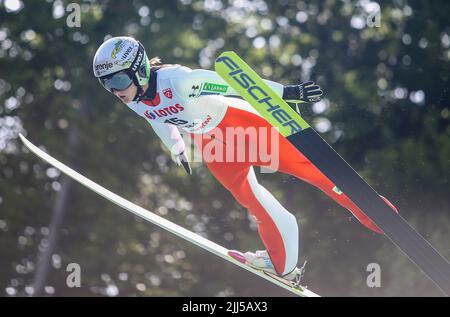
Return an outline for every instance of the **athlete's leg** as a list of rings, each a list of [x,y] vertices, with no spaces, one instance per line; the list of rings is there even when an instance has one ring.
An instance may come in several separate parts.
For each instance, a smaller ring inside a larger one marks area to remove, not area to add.
[[[278,154],[278,170],[296,177],[317,187],[342,206],[347,209],[366,227],[378,233],[383,233],[345,194],[341,193],[337,187],[284,137],[278,133],[274,134],[269,132],[264,134],[265,141],[268,145],[277,149]],[[229,112],[233,119],[233,124],[246,128],[251,127],[265,128],[269,130],[273,128],[265,119],[253,113],[231,108]],[[384,197],[382,197],[391,208],[396,212],[398,212],[396,208]],[[260,161],[254,165],[265,166],[270,165],[266,162]],[[261,144],[261,140],[257,139],[256,143]],[[259,139],[263,135],[258,135]],[[271,157],[275,157],[272,152]]]
[[[279,169],[280,171],[294,176],[317,187],[342,206],[349,210],[363,225],[375,232],[382,234],[383,232],[366,216],[362,210],[358,207],[343,193],[321,172],[285,138],[281,136],[279,145],[280,151],[280,164]],[[398,213],[398,210],[385,197],[381,196],[381,197],[394,211]]]
[[[229,190],[238,202],[247,209],[254,218],[258,226],[258,232],[269,254],[275,269],[278,274],[284,275],[290,273],[296,266],[298,259],[298,242],[299,236],[296,218],[290,213],[275,199],[271,193],[258,183],[253,169],[250,163],[242,162],[218,162],[204,161],[211,172],[222,185]],[[195,141],[199,149],[204,149],[209,142],[220,142],[207,137],[201,140],[197,137]]]

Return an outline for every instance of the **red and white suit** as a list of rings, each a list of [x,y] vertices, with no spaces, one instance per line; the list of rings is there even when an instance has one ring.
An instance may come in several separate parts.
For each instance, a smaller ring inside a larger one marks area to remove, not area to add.
[[[186,67],[176,65],[171,67],[162,68],[157,71],[156,97],[150,101],[133,102],[128,104],[129,107],[149,122],[157,134],[173,154],[179,154],[185,150],[185,145],[178,128],[188,132],[200,150],[213,146],[218,150],[221,146],[224,154],[227,150],[240,151],[241,143],[223,139],[229,129],[239,128],[260,131],[272,131],[267,133],[248,134],[246,141],[246,146],[265,143],[269,146],[276,144],[278,163],[278,171],[294,176],[319,188],[334,200],[347,209],[364,225],[373,231],[381,232],[345,194],[332,190],[336,186],[290,143],[282,136],[244,100],[232,96],[239,96],[222,78],[213,71],[203,70],[192,70]],[[277,273],[282,275],[287,274],[294,269],[298,261],[299,233],[296,218],[278,202],[272,194],[259,184],[253,166],[271,166],[265,159],[246,156],[244,160],[217,160],[205,159],[206,164],[213,175],[229,190],[239,203],[248,210],[257,222],[260,236],[269,254]],[[270,81],[265,82],[282,97],[283,85]]]

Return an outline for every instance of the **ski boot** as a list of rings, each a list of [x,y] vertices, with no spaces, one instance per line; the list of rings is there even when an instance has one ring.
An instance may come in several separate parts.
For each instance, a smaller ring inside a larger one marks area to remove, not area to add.
[[[255,253],[251,252],[247,252],[243,253],[239,251],[231,250],[228,253],[231,257],[255,269],[262,271],[271,277],[280,281],[286,284],[288,284],[297,288],[300,288],[301,278],[303,277],[305,270],[306,260],[301,268],[296,267],[293,271],[285,275],[279,275],[276,271],[268,254],[267,250],[256,251]]]

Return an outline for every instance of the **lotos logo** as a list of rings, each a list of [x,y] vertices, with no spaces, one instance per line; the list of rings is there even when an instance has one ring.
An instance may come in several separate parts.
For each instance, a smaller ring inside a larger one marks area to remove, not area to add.
[[[107,61],[106,63],[98,64],[95,66],[95,70],[98,72],[102,71],[103,70],[107,71],[109,69],[113,67],[113,63],[109,62],[109,64]]]
[[[172,99],[172,92],[170,88],[167,88],[163,90],[163,93],[167,98]]]
[[[156,117],[156,115],[150,111],[148,111],[148,110],[144,112],[144,115],[149,119],[154,120]]]
[[[184,106],[183,108],[180,104],[176,104],[173,106],[167,107],[160,109],[152,111],[147,110],[144,113],[145,116],[150,119],[153,120],[159,117],[159,118],[164,117],[178,113],[184,110]]]

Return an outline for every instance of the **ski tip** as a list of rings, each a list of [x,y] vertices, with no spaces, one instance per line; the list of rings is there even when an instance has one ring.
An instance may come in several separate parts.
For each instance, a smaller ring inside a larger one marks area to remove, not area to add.
[[[218,63],[220,59],[227,57],[233,57],[238,55],[233,51],[226,51],[222,52],[216,59],[215,61],[216,65]]]
[[[224,51],[218,56],[222,56],[232,54],[237,54],[235,52],[230,50],[231,51]]]
[[[243,255],[240,251],[233,250],[229,250],[228,253],[229,256],[238,261],[244,264],[246,263],[245,257]]]
[[[24,145],[29,149],[30,149],[30,151],[33,146],[33,144],[21,133],[19,133],[19,137]]]

